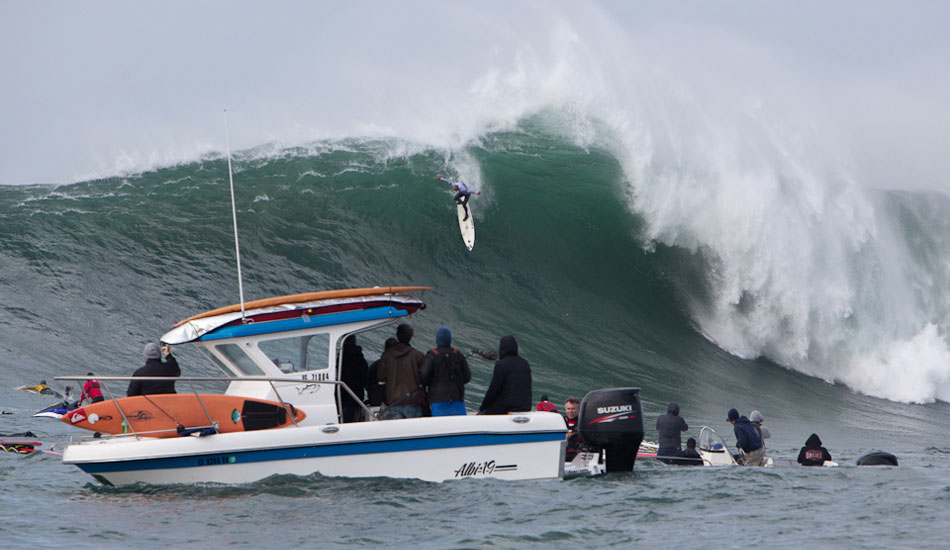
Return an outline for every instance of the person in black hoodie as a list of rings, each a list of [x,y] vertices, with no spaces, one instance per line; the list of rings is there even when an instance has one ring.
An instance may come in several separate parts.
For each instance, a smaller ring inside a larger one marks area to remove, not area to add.
[[[680,408],[677,403],[670,403],[668,407],[667,414],[659,416],[656,421],[656,427],[658,434],[658,439],[659,447],[657,453],[657,459],[669,464],[673,463],[671,459],[678,456],[682,453],[681,442],[681,433],[688,431],[688,426],[685,420],[679,416]]]
[[[822,446],[822,443],[818,435],[814,433],[806,440],[805,446],[801,448],[797,461],[804,466],[822,466],[825,461],[830,461],[833,459],[827,449]]]
[[[154,377],[158,376],[171,377],[179,377],[181,373],[177,360],[171,354],[168,344],[163,344],[161,348],[156,344],[151,342],[144,347],[145,365],[134,372],[132,377]],[[129,396],[176,393],[174,380],[165,381],[137,380],[131,380],[126,394]],[[163,353],[165,357],[165,361],[160,360]]]
[[[437,347],[428,351],[421,367],[421,378],[430,402],[432,416],[467,415],[464,400],[464,385],[471,380],[471,373],[465,356],[456,349],[451,347],[452,337],[451,329],[442,327],[437,330],[436,339]]]
[[[530,366],[527,361],[518,355],[518,344],[513,336],[508,335],[501,338],[499,346],[499,359],[495,364],[491,381],[488,389],[479,409],[479,414],[506,414],[510,412],[527,411],[531,410],[531,403],[532,387]]]
[[[342,416],[344,423],[360,421],[362,412],[362,408],[359,402],[364,401],[365,389],[367,384],[368,366],[362,352],[362,348],[358,346],[355,334],[351,335],[344,340],[342,351],[342,357],[340,379],[357,397],[358,401],[354,400],[346,390],[340,388]]]
[[[375,361],[369,366],[366,391],[368,403],[370,407],[379,407],[385,402],[385,384],[378,382],[377,373],[382,357]],[[384,353],[399,343],[395,337],[390,337],[385,340],[384,345]]]

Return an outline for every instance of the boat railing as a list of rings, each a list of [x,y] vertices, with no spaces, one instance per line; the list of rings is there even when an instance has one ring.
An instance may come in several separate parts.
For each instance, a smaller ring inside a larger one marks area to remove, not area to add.
[[[218,429],[217,421],[213,420],[194,385],[195,382],[267,382],[283,407],[287,409],[288,405],[280,395],[275,383],[281,383],[292,384],[296,386],[303,385],[319,384],[340,386],[342,390],[349,394],[355,402],[360,404],[368,418],[372,418],[372,413],[362,400],[342,381],[318,380],[303,380],[299,378],[275,377],[202,377],[190,376],[178,377],[156,376],[57,376],[55,380],[73,380],[78,383],[94,379],[100,383],[100,387],[115,403],[116,407],[123,419],[124,425],[129,427],[130,432],[125,434],[114,434],[118,436],[137,436],[170,432],[174,430],[142,431],[136,432],[116,397],[104,382],[113,381],[167,381],[171,378],[176,382],[186,382],[192,393],[196,398],[209,422],[208,426],[197,426],[185,427],[189,430],[201,430],[212,429],[216,433]],[[294,414],[288,414],[294,426],[298,425]]]

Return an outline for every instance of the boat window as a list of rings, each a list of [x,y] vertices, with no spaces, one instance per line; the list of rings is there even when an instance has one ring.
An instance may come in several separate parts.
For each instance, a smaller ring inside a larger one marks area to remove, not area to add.
[[[232,378],[233,372],[225,366],[223,362],[209,350],[202,347],[197,348],[216,366],[227,376]]]
[[[259,342],[258,347],[285,373],[318,370],[328,368],[328,358],[330,337],[329,333],[320,333],[294,337],[265,340]]]
[[[215,346],[216,350],[240,370],[243,374],[251,376],[262,376],[266,374],[244,351],[239,345],[230,343],[225,344],[220,344]]]

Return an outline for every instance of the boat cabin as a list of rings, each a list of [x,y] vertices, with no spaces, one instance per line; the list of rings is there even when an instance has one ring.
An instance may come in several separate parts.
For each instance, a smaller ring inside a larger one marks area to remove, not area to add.
[[[391,325],[425,307],[425,303],[407,293],[426,290],[430,287],[376,287],[370,288],[309,293],[255,301],[211,311],[186,319],[162,337],[163,342],[174,345],[193,344],[232,380],[225,394],[277,401],[283,400],[304,411],[307,416],[302,424],[330,424],[340,422],[340,395],[347,390],[339,384],[343,342],[347,336]],[[294,378],[300,382],[271,382],[252,380],[264,377]]]

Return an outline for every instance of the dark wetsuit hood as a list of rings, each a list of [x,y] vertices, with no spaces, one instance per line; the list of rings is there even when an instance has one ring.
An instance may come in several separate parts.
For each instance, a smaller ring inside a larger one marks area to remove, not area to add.
[[[508,356],[518,356],[518,345],[514,337],[510,335],[506,335],[501,338],[499,346],[499,359],[502,359]]]
[[[813,433],[806,441],[805,446],[811,448],[819,448],[823,445],[818,435]]]

